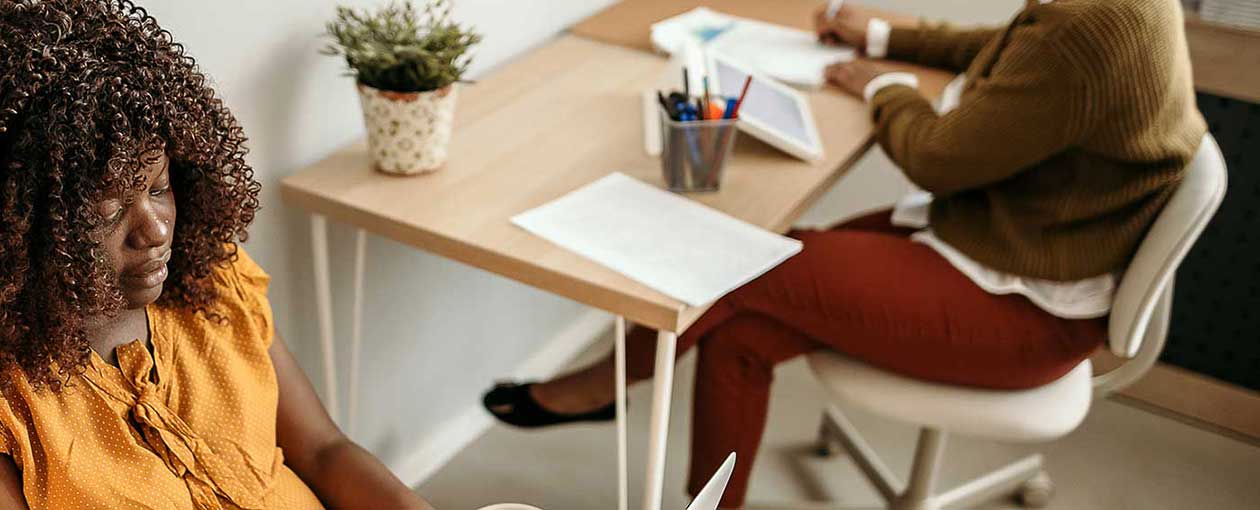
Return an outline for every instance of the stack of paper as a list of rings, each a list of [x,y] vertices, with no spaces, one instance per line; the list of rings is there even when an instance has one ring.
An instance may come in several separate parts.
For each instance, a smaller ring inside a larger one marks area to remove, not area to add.
[[[687,199],[618,173],[613,173],[551,202],[511,218],[513,223],[552,242],[692,306],[708,304],[772,268],[801,250],[800,241],[769,232]]]
[[[701,7],[652,25],[652,40],[656,50],[673,55],[689,41],[694,41],[710,51],[718,51],[752,67],[760,73],[797,86],[812,88],[820,87],[825,81],[824,70],[830,64],[852,60],[856,54],[852,48],[822,45],[814,33],[750,19],[732,16]]]

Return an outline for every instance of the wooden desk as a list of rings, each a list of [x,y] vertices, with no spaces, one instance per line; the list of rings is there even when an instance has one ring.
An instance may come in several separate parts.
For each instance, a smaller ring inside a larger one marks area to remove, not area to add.
[[[654,51],[650,38],[650,27],[653,23],[685,12],[697,7],[705,7],[731,15],[762,20],[809,31],[813,30],[813,12],[826,4],[819,0],[623,0],[573,26],[571,33],[595,40],[648,52]],[[897,62],[885,62],[891,67],[915,73],[920,77],[920,88],[931,97],[937,97],[955,75]],[[838,95],[843,93],[833,89],[827,89],[813,95]],[[816,117],[821,124],[828,120],[817,111]],[[888,13],[901,17],[905,14]]]
[[[616,170],[663,187],[659,161],[643,152],[641,92],[657,80],[666,62],[658,56],[566,35],[507,66],[475,85],[461,89],[449,162],[445,169],[427,176],[400,178],[371,171],[364,142],[356,143],[282,180],[282,195],[286,203],[452,259],[457,260],[617,314],[644,325],[675,332],[682,331],[702,312],[509,224],[508,218],[547,202]],[[693,199],[748,222],[775,231],[785,231],[872,143],[867,110],[861,102],[834,92],[817,92],[810,97],[827,156],[815,164],[800,162],[747,136],[741,137],[719,193],[691,195]]]
[[[623,0],[572,26],[571,33],[584,37],[649,52],[653,51],[650,39],[650,25],[656,22],[702,6],[731,15],[756,19],[806,30],[812,30],[813,11],[826,3],[815,0]]]
[[[705,310],[684,304],[509,224],[509,219],[617,170],[661,187],[663,183],[658,160],[644,153],[641,92],[658,81],[667,63],[661,56],[568,34],[520,58],[461,91],[448,167],[428,176],[400,178],[371,171],[365,142],[355,143],[281,181],[284,202],[312,213],[312,244],[327,406],[338,417],[326,217],[356,227],[349,417],[350,430],[354,425],[366,232],[380,235],[610,312],[618,316],[617,359],[624,360],[624,319],[659,329],[645,508],[659,509],[676,337]],[[827,89],[809,95],[827,155],[814,164],[798,161],[746,136],[740,139],[719,193],[692,196],[696,200],[754,225],[783,232],[871,146],[872,138],[867,109],[861,101]],[[621,509],[626,503],[624,396],[624,366],[618,365],[618,423]],[[945,75],[924,74],[924,82],[944,85]],[[600,23],[607,12],[583,24]],[[637,18],[649,21],[655,13]]]

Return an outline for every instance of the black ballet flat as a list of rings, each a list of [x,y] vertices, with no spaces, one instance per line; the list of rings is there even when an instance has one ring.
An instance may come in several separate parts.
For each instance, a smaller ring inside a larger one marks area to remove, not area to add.
[[[529,389],[534,383],[517,384],[513,383],[500,383],[483,396],[483,404],[488,411],[499,420],[507,424],[522,428],[538,428],[569,423],[586,422],[607,422],[615,419],[615,405],[611,404],[589,412],[576,414],[560,414],[545,409],[531,396]]]

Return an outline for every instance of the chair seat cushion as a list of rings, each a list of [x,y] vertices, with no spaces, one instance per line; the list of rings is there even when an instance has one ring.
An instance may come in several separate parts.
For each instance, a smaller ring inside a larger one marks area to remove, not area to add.
[[[1092,395],[1092,366],[1088,359],[1057,380],[1041,387],[1024,390],[991,390],[963,387],[918,380],[883,370],[834,352],[821,351],[810,355],[809,362],[819,381],[843,403],[857,407],[882,417],[963,435],[1010,441],[1045,441],[1067,434],[1080,424],[1089,409]]]

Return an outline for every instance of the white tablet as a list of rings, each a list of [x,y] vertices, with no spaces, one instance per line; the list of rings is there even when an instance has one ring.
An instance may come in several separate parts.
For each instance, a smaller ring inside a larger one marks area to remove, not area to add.
[[[719,95],[738,98],[747,76],[753,76],[753,80],[739,112],[739,129],[793,156],[808,161],[815,161],[823,158],[823,148],[807,98],[793,88],[758,74],[745,65],[719,51],[710,50],[707,57],[710,84]]]

